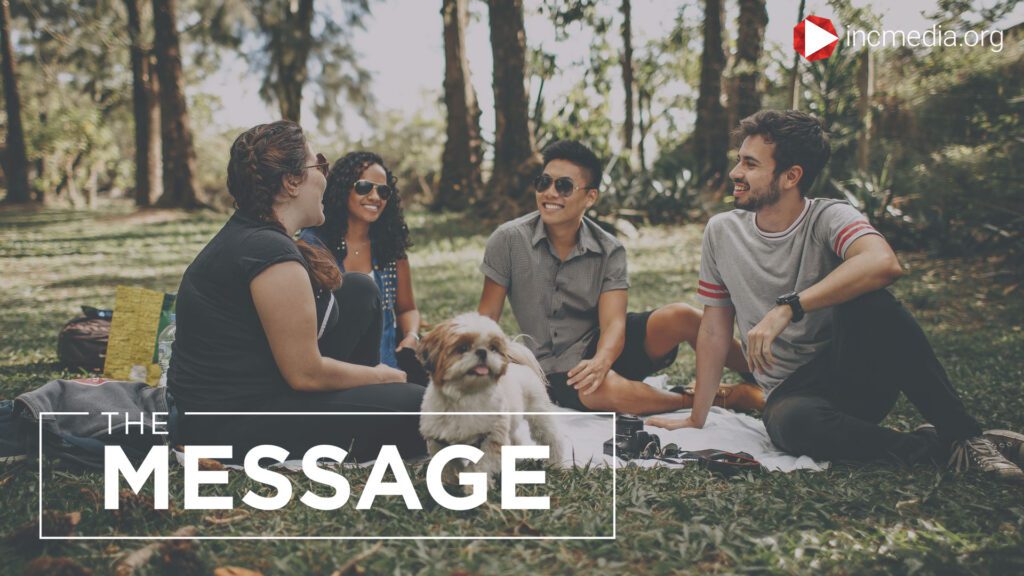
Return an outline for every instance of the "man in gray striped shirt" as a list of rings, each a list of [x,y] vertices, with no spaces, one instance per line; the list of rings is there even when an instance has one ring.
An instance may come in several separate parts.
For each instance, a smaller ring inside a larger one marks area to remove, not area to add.
[[[673,303],[645,313],[627,313],[628,274],[625,249],[620,242],[583,215],[597,200],[602,171],[601,161],[585,146],[575,141],[559,141],[544,149],[544,173],[535,180],[537,211],[503,224],[489,238],[480,268],[486,277],[478,312],[496,320],[500,317],[506,296],[527,344],[549,377],[551,398],[558,404],[575,409],[645,414],[672,411],[689,406],[689,397],[646,385],[641,380],[673,363],[681,342],[695,343],[702,313],[687,304]],[[727,366],[742,372],[746,365],[738,344],[734,341]]]
[[[762,416],[773,443],[787,452],[831,460],[893,460],[906,464],[946,460],[954,471],[975,469],[1009,481],[1023,482],[1024,436],[1003,430],[984,431],[965,407],[914,317],[885,289],[902,274],[900,263],[886,240],[852,207],[842,202],[804,197],[831,157],[830,141],[820,121],[803,112],[764,110],[742,120],[738,132],[743,139],[733,171],[735,211],[715,215],[705,228],[698,298],[706,307],[697,345],[696,397],[691,415],[649,418],[646,424],[671,429],[704,426],[732,340],[734,322],[740,326],[749,365],[759,383],[770,393]],[[930,424],[911,432],[893,430],[880,424],[896,403],[901,391]]]

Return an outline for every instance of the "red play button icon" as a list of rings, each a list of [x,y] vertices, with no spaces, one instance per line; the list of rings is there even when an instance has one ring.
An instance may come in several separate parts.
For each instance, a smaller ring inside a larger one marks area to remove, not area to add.
[[[809,15],[794,27],[793,33],[795,50],[809,61],[814,61],[828,58],[832,55],[839,40],[836,29],[830,19]]]

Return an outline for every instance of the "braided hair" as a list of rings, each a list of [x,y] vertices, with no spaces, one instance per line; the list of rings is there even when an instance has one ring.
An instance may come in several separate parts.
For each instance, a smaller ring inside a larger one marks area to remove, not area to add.
[[[300,126],[294,122],[284,120],[256,126],[238,136],[232,145],[227,173],[228,191],[234,199],[236,208],[245,215],[259,221],[272,224],[284,231],[284,227],[277,219],[273,212],[274,200],[281,190],[282,177],[287,174],[306,179],[307,142]],[[315,290],[338,288],[341,283],[341,275],[329,252],[299,240],[295,242],[305,260],[305,266]]]
[[[379,219],[370,225],[370,239],[372,253],[381,267],[406,257],[406,251],[412,244],[409,238],[409,230],[404,219],[400,197],[396,185],[397,179],[384,163],[382,157],[372,152],[359,151],[349,153],[337,161],[331,168],[323,200],[325,208],[325,222],[317,231],[318,235],[334,253],[340,263],[347,255],[347,246],[344,240],[348,225],[348,201],[355,182],[359,180],[365,170],[374,164],[379,165],[385,170],[388,184],[394,190]]]

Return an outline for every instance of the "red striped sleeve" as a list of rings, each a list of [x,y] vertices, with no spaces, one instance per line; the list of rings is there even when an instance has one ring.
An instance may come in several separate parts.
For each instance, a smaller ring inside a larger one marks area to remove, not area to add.
[[[858,220],[848,225],[840,231],[837,235],[833,245],[833,250],[838,256],[842,257],[848,242],[854,235],[861,231],[868,230],[866,231],[877,233],[871,225],[867,222],[862,220]]]
[[[699,295],[715,299],[726,299],[731,296],[725,286],[710,283],[702,280],[698,280],[698,293]]]

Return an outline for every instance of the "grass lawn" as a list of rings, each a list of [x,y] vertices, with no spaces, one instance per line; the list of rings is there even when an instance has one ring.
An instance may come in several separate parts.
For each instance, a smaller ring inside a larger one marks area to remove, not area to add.
[[[208,541],[166,549],[136,574],[201,574],[232,564],[271,574],[329,574],[361,552],[372,551],[358,566],[367,573],[514,574],[719,572],[826,573],[1024,573],[1024,489],[973,477],[951,478],[931,470],[873,466],[836,466],[824,473],[760,474],[723,480],[702,470],[619,470],[617,539],[613,541],[386,541],[376,548],[373,541]],[[226,218],[222,215],[149,212],[138,214],[116,207],[102,213],[4,210],[0,215],[0,396],[8,399],[54,378],[75,376],[56,364],[55,337],[62,323],[78,314],[79,305],[112,306],[115,285],[124,284],[174,292],[186,266]],[[372,515],[354,511],[354,498],[335,514],[313,513],[295,500],[278,513],[217,513],[181,510],[179,468],[171,473],[171,511],[130,510],[114,519],[96,502],[102,491],[101,474],[45,466],[47,510],[82,512],[77,534],[156,534],[191,524],[204,536],[330,530],[331,525],[356,533],[463,534],[551,535],[601,532],[608,515],[608,470],[579,470],[550,474],[547,493],[556,495],[559,513],[542,515],[498,510],[496,505],[475,515],[432,509],[410,512],[392,498],[379,499]],[[901,254],[910,272],[894,289],[918,317],[968,406],[985,427],[1024,430],[1024,302],[1014,274],[1002,269],[999,259],[941,260],[914,254]],[[411,254],[418,305],[432,324],[475,307],[482,281],[477,269],[488,230],[459,216],[410,215],[415,245]],[[674,301],[694,302],[701,227],[644,228],[639,238],[626,241],[630,255],[631,311]],[[147,542],[120,540],[41,543],[10,537],[0,544],[5,556],[0,573],[19,573],[38,555],[67,557],[99,574],[110,573],[118,556]],[[34,462],[0,465],[0,536],[36,520],[38,474]],[[690,381],[695,369],[693,352],[685,350],[670,371],[674,384]],[[922,420],[903,400],[886,423],[907,430]],[[357,496],[365,473],[347,473]],[[237,477],[228,490],[244,490],[245,480]],[[514,322],[506,311],[503,327],[514,333]]]

